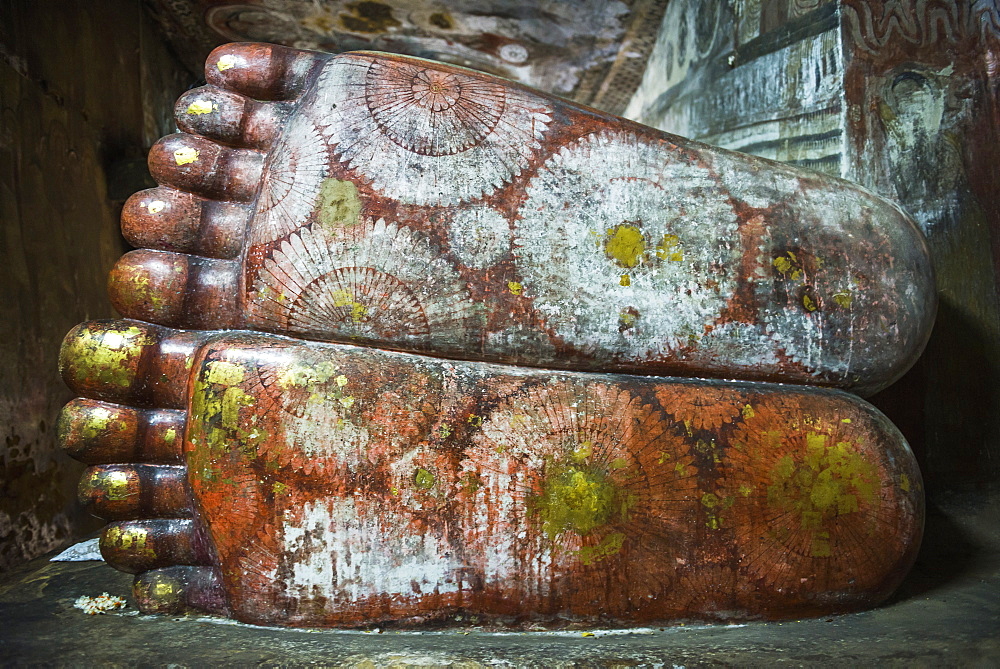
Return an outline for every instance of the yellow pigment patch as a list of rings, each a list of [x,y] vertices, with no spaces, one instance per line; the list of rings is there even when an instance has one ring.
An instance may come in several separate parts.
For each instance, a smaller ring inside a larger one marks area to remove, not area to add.
[[[328,178],[323,181],[318,197],[316,209],[319,222],[330,228],[339,228],[354,225],[358,222],[362,208],[362,203],[356,186],[353,182]]]
[[[795,253],[789,251],[784,255],[777,256],[773,259],[772,264],[777,271],[785,277],[794,280],[802,279],[803,273]]]
[[[191,147],[184,147],[175,150],[173,154],[175,161],[178,166],[194,163],[199,159],[200,153],[199,151]]]
[[[122,550],[127,550],[135,554],[155,556],[155,552],[147,543],[149,539],[147,530],[139,527],[128,527],[124,528],[116,525],[109,528],[102,537],[99,543]]]
[[[677,262],[683,261],[684,257],[679,237],[676,235],[666,234],[656,246],[656,255],[659,259]]]
[[[620,285],[624,287],[629,287],[631,284],[631,280],[629,274],[623,274],[620,278]]]
[[[239,387],[228,387],[223,394],[221,404],[221,409],[222,427],[230,429],[235,429],[239,427],[239,412],[242,407],[247,406],[252,406],[254,402],[253,398],[249,396]]]
[[[192,115],[203,115],[211,113],[218,109],[218,105],[209,100],[197,100],[188,105],[185,113]]]
[[[164,434],[163,440],[165,444],[169,445],[173,444],[176,439],[176,430],[170,427]]]
[[[152,588],[154,596],[161,598],[171,596],[177,593],[179,589],[178,585],[173,580],[160,580]]]
[[[67,345],[64,355],[77,380],[86,383],[98,383],[104,385],[127,387],[133,383],[135,371],[130,364],[140,357],[143,347],[150,342],[144,332],[136,327],[132,326],[121,330],[86,331]]]
[[[359,302],[355,301],[353,294],[346,290],[341,289],[333,292],[331,295],[335,307],[350,307],[350,316],[354,323],[359,323],[367,317],[368,312],[368,308]]]
[[[325,383],[338,374],[338,368],[331,362],[326,361],[315,365],[307,365],[299,363],[295,363],[282,370],[278,377],[278,385],[284,389],[295,388],[304,388],[319,384]]]
[[[415,473],[413,479],[413,483],[418,489],[427,490],[433,487],[436,481],[435,476],[429,470],[422,468],[418,468]]]
[[[753,408],[750,404],[747,404],[742,408],[741,413],[744,419],[749,419],[755,417],[755,412]]]
[[[607,257],[623,268],[632,268],[638,266],[646,250],[646,241],[640,229],[634,225],[621,224],[607,231],[604,240],[604,251]]]
[[[102,433],[109,429],[111,420],[113,416],[113,412],[103,407],[96,407],[86,413],[84,422],[81,429],[81,434],[84,439],[93,439]]]
[[[619,317],[619,328],[628,329],[634,327],[639,319],[639,315],[637,311],[633,309],[620,312]]]
[[[154,200],[146,205],[147,210],[151,214],[156,214],[162,212],[166,207],[166,203],[161,200]]]
[[[342,387],[346,386],[349,382],[347,377],[344,375],[338,375],[335,380],[337,386]]]
[[[235,56],[228,54],[220,58],[216,65],[218,71],[222,72],[231,69],[236,66],[237,62]]]
[[[857,512],[862,504],[875,503],[877,490],[880,484],[877,468],[860,454],[851,442],[832,442],[830,435],[810,432],[806,436],[806,453],[798,459],[788,454],[777,461],[770,473],[772,483],[767,490],[768,505],[797,516],[801,529],[816,531],[813,556],[826,556],[830,547],[828,534],[825,540],[818,534],[824,530],[826,521],[837,516]]]
[[[213,361],[207,364],[208,371],[205,377],[206,382],[216,384],[231,386],[237,385],[243,381],[245,372],[243,367],[239,365],[224,361]]]
[[[612,481],[600,470],[588,467],[572,465],[563,467],[557,466],[545,477],[542,493],[532,499],[532,509],[541,518],[543,530],[550,541],[555,541],[561,533],[571,531],[583,536],[611,521],[616,516],[627,519],[632,500],[623,498]]]
[[[835,303],[844,308],[848,308],[851,307],[853,298],[851,293],[846,291],[836,293],[832,296]]]
[[[105,492],[109,500],[113,500],[118,501],[128,499],[129,495],[129,478],[126,472],[120,471],[110,471],[103,474],[97,473],[93,480],[97,485],[101,489]]]
[[[511,294],[518,296],[522,295],[523,287],[521,283],[517,282],[509,281],[507,284],[508,289]]]
[[[905,474],[901,474],[900,481],[900,489],[904,492],[909,492],[911,486],[909,477]]]
[[[803,296],[802,300],[804,308],[808,311],[812,312],[816,311],[818,307],[813,299],[807,294]]]
[[[593,450],[591,441],[583,441],[571,454],[571,458],[576,462],[582,462],[592,455]]]

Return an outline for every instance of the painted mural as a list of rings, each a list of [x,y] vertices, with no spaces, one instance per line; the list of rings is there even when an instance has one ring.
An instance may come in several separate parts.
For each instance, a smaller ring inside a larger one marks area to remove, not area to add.
[[[619,114],[640,82],[667,0],[543,0],[527,3],[516,0],[252,0],[151,0],[147,3],[168,39],[193,71],[198,71],[211,49],[225,42],[266,42],[335,53],[353,50],[375,50],[433,59],[497,75]]]

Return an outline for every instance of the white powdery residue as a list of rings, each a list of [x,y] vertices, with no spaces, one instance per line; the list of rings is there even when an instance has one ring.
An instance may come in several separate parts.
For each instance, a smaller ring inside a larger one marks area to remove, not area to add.
[[[771,370],[778,366],[780,362],[776,353],[774,342],[760,326],[736,322],[730,322],[718,326],[699,340],[698,349],[712,352],[718,359],[722,359],[735,366],[751,370]]]
[[[709,170],[684,161],[669,144],[644,140],[631,135],[607,132],[585,136],[556,153],[532,180],[516,231],[517,264],[525,286],[540,312],[546,313],[546,324],[567,342],[601,356],[629,359],[659,357],[697,337],[715,320],[736,287],[735,274],[739,252],[737,221],[728,196]]]
[[[113,596],[104,591],[100,596],[94,597],[84,595],[75,600],[74,607],[82,610],[89,615],[94,615],[103,614],[109,611],[119,610],[125,608],[127,604],[125,599],[117,596]]]
[[[449,225],[449,234],[451,250],[458,260],[469,267],[481,269],[493,264],[509,252],[511,235],[509,223],[495,210],[484,205],[470,205],[454,210]]]
[[[713,155],[713,166],[721,181],[734,197],[755,208],[768,208],[784,202],[794,201],[802,189],[800,180],[793,170],[779,166],[768,165],[766,171],[762,170],[754,163],[748,163],[746,157],[720,152]]]
[[[376,514],[366,518],[360,514],[353,498],[331,498],[307,503],[295,514],[286,513],[283,531],[283,553],[295,557],[286,586],[288,594],[301,600],[323,597],[331,604],[355,602],[372,596],[385,594],[411,598],[418,594],[457,592],[459,585],[460,564],[452,558],[447,543],[430,534],[416,535],[407,527],[388,526]]]
[[[353,468],[357,467],[366,461],[370,436],[367,429],[351,421],[345,403],[347,399],[354,400],[350,396],[336,397],[316,394],[310,397],[305,403],[302,416],[291,421],[289,433],[294,436],[294,446],[310,457],[319,459],[334,458],[338,464]]]

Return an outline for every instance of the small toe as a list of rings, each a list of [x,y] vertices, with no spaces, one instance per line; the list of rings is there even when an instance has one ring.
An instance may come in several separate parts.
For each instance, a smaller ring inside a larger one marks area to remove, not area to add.
[[[256,43],[231,43],[216,48],[207,59],[205,72],[207,83],[229,89],[258,100],[290,100],[299,97],[306,89],[310,76],[320,64],[330,58],[329,54],[305,51],[272,44]]]
[[[142,409],[83,398],[76,398],[63,407],[57,424],[58,438],[64,450],[74,458],[88,464],[106,464],[118,462],[137,462],[155,464],[174,464],[182,462],[181,447],[186,419],[186,412],[177,410]]]
[[[214,199],[247,202],[253,199],[261,182],[264,154],[248,149],[226,147],[208,139],[184,133],[163,137],[150,150],[148,158],[150,173],[159,184],[166,185]]]
[[[94,515],[111,520],[126,520],[142,518],[185,518],[191,515],[190,503],[186,482],[186,468],[182,466],[137,464],[133,465],[102,465],[90,467],[81,478],[78,490],[78,496],[82,504]]]
[[[180,128],[186,132],[198,135],[232,146],[263,150],[268,150],[282,130],[283,120],[291,111],[291,105],[274,102],[260,102],[231,91],[213,86],[205,86],[185,93],[177,101],[175,107],[175,117]]]
[[[221,577],[215,568],[201,566],[175,566],[148,571],[137,576],[133,586],[133,593],[140,611],[146,614],[179,614],[199,611],[224,615],[228,613]]]
[[[193,194],[166,187],[159,187],[138,192],[129,198],[122,211],[122,231],[127,241],[135,247],[186,253],[218,259],[232,259],[238,257],[243,247],[246,227],[250,213],[247,205],[203,199]]]
[[[105,560],[117,569],[133,574],[174,565],[209,566],[208,556],[196,537],[194,522],[188,519],[143,519],[111,523],[105,528],[100,539],[101,553]]]
[[[197,329],[221,329],[234,327],[238,319],[236,296],[238,292],[240,268],[237,261],[211,259],[176,253],[142,249],[126,253],[116,264],[109,276],[109,291],[111,301],[116,310],[124,316],[171,327]]]

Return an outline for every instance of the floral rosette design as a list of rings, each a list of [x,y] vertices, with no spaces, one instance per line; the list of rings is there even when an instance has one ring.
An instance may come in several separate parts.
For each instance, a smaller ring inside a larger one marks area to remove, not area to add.
[[[354,54],[329,61],[319,78],[314,115],[322,120],[322,132],[336,158],[367,180],[378,193],[410,205],[449,205],[487,196],[522,172],[537,149],[551,119],[551,110],[542,99],[520,89],[481,76],[452,69],[447,71],[413,61],[405,62]]]
[[[611,385],[572,379],[522,390],[501,404],[485,419],[462,464],[469,509],[465,542],[467,559],[480,561],[487,588],[522,588],[526,597],[538,598],[541,607],[560,601],[571,609],[585,604],[573,601],[573,592],[598,587],[609,571],[637,585],[609,595],[609,609],[647,605],[641,600],[651,592],[665,592],[672,587],[675,561],[670,554],[683,544],[682,534],[690,530],[686,520],[696,509],[697,471],[683,441],[666,433],[662,414],[629,393]]]
[[[260,271],[249,301],[254,320],[263,329],[291,333],[313,339],[366,343],[389,343],[417,351],[439,345],[459,352],[469,336],[476,311],[464,283],[448,261],[440,256],[423,237],[407,228],[379,220],[338,233],[319,226],[297,232],[272,252]]]
[[[657,358],[684,347],[704,334],[707,326],[715,322],[736,287],[736,273],[741,250],[736,216],[725,194],[709,170],[668,151],[659,143],[615,131],[587,135],[565,146],[545,163],[531,182],[515,230],[515,257],[528,295],[554,332],[572,346],[611,359]]]

